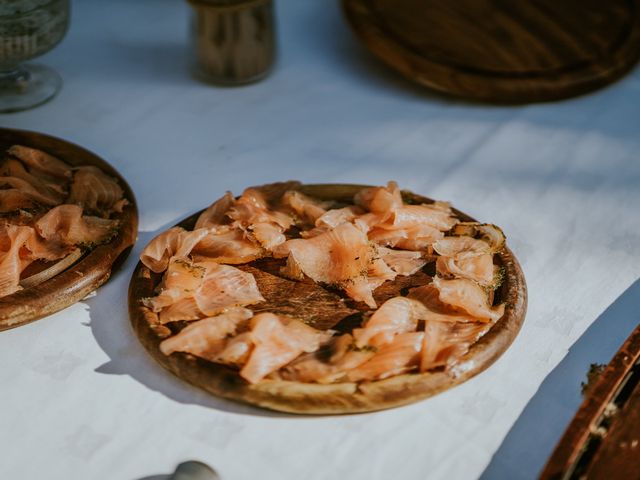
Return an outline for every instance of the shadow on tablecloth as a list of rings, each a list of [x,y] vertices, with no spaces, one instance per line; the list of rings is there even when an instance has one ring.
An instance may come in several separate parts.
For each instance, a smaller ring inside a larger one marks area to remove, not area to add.
[[[581,382],[586,381],[586,374],[591,363],[608,364],[624,341],[640,322],[640,279],[632,284],[614,303],[607,308],[570,349],[568,354],[556,368],[549,374],[513,426],[481,477],[485,480],[504,479],[514,480],[537,478],[564,431],[582,403]]]

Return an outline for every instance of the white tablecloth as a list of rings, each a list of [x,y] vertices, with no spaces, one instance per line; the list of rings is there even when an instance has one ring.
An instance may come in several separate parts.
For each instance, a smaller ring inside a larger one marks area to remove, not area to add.
[[[71,28],[63,44],[41,60],[59,70],[65,81],[63,92],[49,104],[27,112],[0,116],[0,125],[44,132],[78,143],[106,158],[128,179],[137,196],[141,217],[139,242],[123,269],[92,297],[46,319],[0,334],[0,479],[160,479],[184,459],[200,459],[215,467],[224,479],[463,479],[480,477],[535,391],[582,334],[640,275],[640,70],[598,93],[563,102],[519,107],[480,106],[440,99],[410,85],[374,61],[350,33],[335,1],[281,0],[278,5],[280,55],[276,70],[265,82],[240,88],[216,88],[193,81],[188,73],[188,5],[180,0],[75,1]],[[374,414],[310,418],[275,414],[210,397],[165,372],[148,357],[131,332],[126,309],[127,284],[141,248],[155,234],[229,190],[239,194],[244,186],[291,178],[309,182],[382,183],[394,178],[405,188],[451,202],[476,218],[502,226],[525,271],[531,299],[525,325],[512,347],[489,370],[461,386],[418,404]],[[554,445],[542,445],[536,462],[519,461],[511,448],[493,462],[488,478],[532,478]],[[552,421],[541,408],[538,424]],[[581,378],[566,379],[577,389]]]

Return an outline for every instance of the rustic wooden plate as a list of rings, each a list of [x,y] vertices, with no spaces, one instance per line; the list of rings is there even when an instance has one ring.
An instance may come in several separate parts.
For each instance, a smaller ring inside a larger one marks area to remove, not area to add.
[[[344,11],[353,29],[368,48],[383,61],[406,77],[422,85],[438,91],[471,99],[501,103],[522,103],[555,100],[582,94],[613,82],[632,68],[640,57],[640,0],[613,0],[605,2],[597,0],[458,0],[449,2],[437,0],[343,0]]]
[[[640,399],[640,324],[626,340],[608,365],[593,383],[589,382],[584,401],[559,442],[540,476],[540,480],[567,479],[599,479],[640,478]]]
[[[164,367],[179,377],[217,396],[285,412],[309,414],[330,414],[374,411],[407,404],[430,396],[459,384],[486,369],[507,349],[519,331],[525,316],[527,297],[524,275],[510,249],[506,248],[496,256],[497,262],[506,268],[505,282],[496,293],[496,302],[506,302],[505,314],[486,335],[481,338],[462,359],[456,368],[456,378],[442,372],[401,375],[383,380],[363,383],[309,384],[277,380],[266,380],[254,385],[248,384],[232,369],[183,353],[175,353],[167,357],[159,351],[159,343],[173,332],[159,323],[157,315],[140,303],[142,298],[152,296],[161,278],[139,262],[134,272],[129,287],[129,309],[132,326],[139,339],[150,355]],[[279,277],[272,261],[257,261],[239,267],[254,274],[260,289],[267,302],[248,307],[256,311],[269,310],[284,313],[293,313],[317,328],[331,328],[347,331],[359,321],[360,310],[367,310],[354,302],[340,300],[341,296],[311,282],[296,282]],[[323,199],[350,202],[356,192],[365,187],[361,185],[318,184],[301,186],[301,192]],[[374,297],[379,303],[411,287],[429,283],[428,266],[424,270],[410,277],[399,277],[393,282],[387,282],[376,290]],[[199,215],[200,211],[177,225],[191,230]],[[432,202],[427,198],[404,192],[405,201]],[[472,221],[469,216],[456,211],[461,220]]]
[[[115,218],[121,221],[121,227],[116,237],[107,244],[101,245],[84,255],[68,269],[48,280],[36,286],[24,289],[13,294],[0,298],[0,331],[20,326],[59,311],[81,300],[108,280],[114,267],[126,258],[137,237],[138,214],[134,195],[124,178],[108,163],[96,155],[81,147],[66,141],[40,133],[2,128],[0,132],[0,151],[5,151],[10,145],[19,144],[39,149],[55,156],[74,166],[93,165],[117,179],[130,203]]]

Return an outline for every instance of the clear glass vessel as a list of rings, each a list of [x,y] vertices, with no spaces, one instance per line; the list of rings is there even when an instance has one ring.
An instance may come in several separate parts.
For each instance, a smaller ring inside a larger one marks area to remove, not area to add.
[[[240,85],[257,81],[265,77],[273,64],[275,55],[275,46],[273,0],[188,0],[194,9],[193,36],[197,65],[195,72],[197,77],[208,82],[223,85]]]
[[[62,80],[56,71],[48,67],[32,64],[23,64],[22,62],[41,55],[51,50],[63,39],[69,25],[69,0],[0,0],[0,112],[5,113],[28,109],[41,104],[52,98],[61,88]]]

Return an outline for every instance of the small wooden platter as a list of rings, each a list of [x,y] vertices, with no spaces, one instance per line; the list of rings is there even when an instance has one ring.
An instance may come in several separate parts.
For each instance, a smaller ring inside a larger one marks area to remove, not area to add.
[[[598,377],[593,385],[588,385],[586,398],[556,447],[541,475],[542,480],[591,478],[596,479],[640,478],[640,324],[627,339],[605,369]]]
[[[79,301],[95,290],[109,279],[113,269],[123,261],[129,253],[137,237],[138,213],[134,195],[124,178],[107,162],[88,150],[64,140],[40,133],[2,128],[0,132],[0,152],[16,144],[38,149],[61,159],[72,166],[90,165],[95,166],[116,179],[123,190],[128,203],[122,212],[113,217],[121,222],[118,233],[110,242],[96,247],[81,256],[67,268],[53,277],[34,286],[28,286],[13,294],[0,298],[0,331],[18,327],[57,312]]]
[[[264,380],[254,385],[249,384],[230,368],[204,360],[186,353],[175,353],[166,357],[158,348],[162,340],[172,334],[170,328],[159,323],[157,314],[142,305],[141,299],[152,296],[162,277],[138,262],[129,286],[129,309],[132,326],[142,345],[154,359],[173,374],[217,396],[274,410],[304,414],[337,414],[373,411],[404,405],[433,395],[461,383],[486,369],[509,347],[523,323],[527,304],[527,292],[523,274],[517,261],[510,250],[506,247],[493,258],[505,269],[505,280],[496,292],[494,303],[506,302],[505,314],[470,350],[455,367],[455,376],[441,371],[400,375],[382,380],[358,383],[311,384],[279,380]],[[297,317],[317,328],[350,331],[361,319],[358,305],[342,296],[311,281],[294,282],[278,275],[277,260],[259,260],[237,267],[253,273],[266,302],[247,307],[257,312],[266,310],[278,313],[295,313]],[[350,203],[355,193],[366,187],[361,185],[318,184],[301,186],[298,191],[319,199]],[[374,292],[374,298],[380,302],[404,292],[409,288],[429,283],[431,279],[428,266],[410,277],[402,277],[384,284]],[[403,191],[405,202],[432,203],[428,198]],[[177,224],[188,230],[192,229],[201,211]],[[456,215],[463,221],[474,221],[468,216],[455,210]]]
[[[353,29],[366,46],[380,59],[412,81],[439,92],[474,100],[498,103],[524,103],[557,100],[589,92],[615,81],[632,68],[640,57],[640,0],[614,0],[603,2],[596,0],[565,0],[560,2],[551,0],[458,0],[449,2],[433,0],[342,0],[346,16]]]

